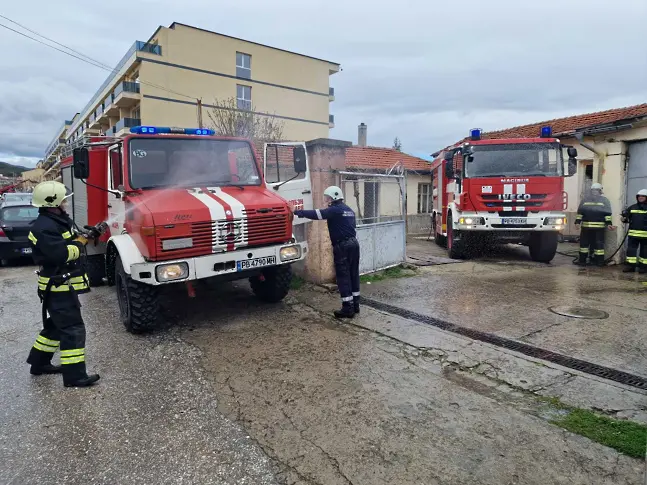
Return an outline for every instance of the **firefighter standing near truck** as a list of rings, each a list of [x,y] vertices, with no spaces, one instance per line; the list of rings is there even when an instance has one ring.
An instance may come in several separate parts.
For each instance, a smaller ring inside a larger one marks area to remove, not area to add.
[[[88,280],[82,261],[88,239],[82,235],[78,234],[72,221],[66,211],[66,199],[71,195],[62,183],[54,181],[45,181],[35,187],[32,198],[32,205],[39,208],[39,216],[34,222],[29,237],[33,247],[33,257],[35,262],[41,266],[38,272],[38,294],[42,304],[43,329],[37,337],[26,362],[31,365],[31,375],[63,373],[63,384],[67,387],[87,387],[99,381],[99,374],[88,375],[86,371],[85,356],[86,330],[82,319],[78,294],[90,291]],[[54,353],[60,348],[61,366],[56,366],[51,363]]]
[[[627,272],[634,272],[637,267],[639,273],[647,273],[647,189],[643,189],[637,192],[636,199],[637,203],[629,207],[622,213],[623,222],[629,222],[628,235],[628,243],[626,259],[626,268],[622,271]]]
[[[359,264],[360,252],[359,243],[356,237],[356,219],[354,211],[344,203],[343,193],[338,186],[330,186],[324,192],[324,198],[328,204],[328,208],[312,210],[298,210],[294,211],[295,216],[315,220],[326,220],[333,249],[337,285],[342,299],[342,308],[334,313],[335,318],[353,318],[360,310],[360,285]]]
[[[585,266],[590,255],[590,262],[599,266],[604,266],[605,244],[605,231],[607,227],[613,230],[612,221],[612,212],[610,203],[608,199],[602,195],[603,187],[598,183],[591,184],[590,194],[583,199],[579,206],[575,222],[576,225],[581,225],[579,257],[575,264]]]

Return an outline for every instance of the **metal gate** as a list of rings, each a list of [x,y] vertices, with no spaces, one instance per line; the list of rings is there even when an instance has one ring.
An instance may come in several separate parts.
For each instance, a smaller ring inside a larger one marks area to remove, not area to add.
[[[629,160],[627,170],[626,204],[628,206],[636,203],[636,193],[641,189],[647,189],[647,142],[633,143],[629,147]]]
[[[404,175],[397,175],[354,172],[340,172],[341,178],[341,187],[344,193],[345,201],[356,213],[357,227],[357,237],[360,244],[360,273],[365,274],[399,265],[406,261],[406,180]]]

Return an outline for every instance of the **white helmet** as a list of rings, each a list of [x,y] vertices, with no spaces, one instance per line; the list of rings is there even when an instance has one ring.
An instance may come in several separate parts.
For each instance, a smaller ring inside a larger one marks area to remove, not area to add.
[[[598,183],[593,183],[591,186],[591,190],[598,190],[602,191],[603,189],[603,188],[602,184]]]
[[[72,195],[67,189],[65,185],[56,181],[45,181],[36,186],[32,194],[32,205],[36,207],[46,207],[55,208],[60,206],[65,199]]]
[[[344,198],[342,191],[339,187],[335,186],[330,186],[324,190],[324,196],[326,196],[330,197],[333,201],[341,200],[345,199]]]
[[[646,196],[647,198],[647,189],[642,189],[637,192],[637,196]]]

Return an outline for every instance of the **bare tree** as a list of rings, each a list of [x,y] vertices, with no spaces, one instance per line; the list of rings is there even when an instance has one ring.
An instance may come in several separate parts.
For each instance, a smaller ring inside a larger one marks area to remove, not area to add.
[[[211,127],[215,130],[217,135],[228,136],[234,136],[248,138],[256,141],[271,142],[277,142],[282,140],[283,136],[284,123],[273,114],[256,112],[255,107],[250,105],[248,109],[239,109],[237,99],[233,97],[221,100],[215,99],[214,106],[207,111],[207,115],[210,121]]]
[[[393,143],[393,149],[400,151],[402,150],[402,144],[399,138],[396,136]]]

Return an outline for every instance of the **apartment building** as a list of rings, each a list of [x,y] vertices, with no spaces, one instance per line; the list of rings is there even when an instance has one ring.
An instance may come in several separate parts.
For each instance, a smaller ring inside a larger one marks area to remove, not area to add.
[[[168,28],[160,26],[146,42],[136,41],[82,110],[71,120],[65,120],[45,152],[45,166],[51,166],[56,160],[62,147],[84,136],[103,134],[119,136],[128,132],[132,126],[143,125],[198,127],[198,100],[201,100],[203,124],[208,127],[208,111],[216,106],[219,100],[235,98],[238,109],[247,110],[253,108],[261,116],[271,115],[283,120],[284,138],[292,140],[305,140],[328,137],[330,128],[334,127],[334,116],[330,114],[330,102],[334,101],[334,88],[329,86],[329,77],[340,70],[340,64],[224,35],[179,23],[173,23]]]

